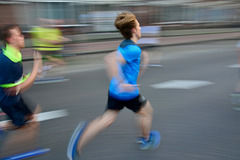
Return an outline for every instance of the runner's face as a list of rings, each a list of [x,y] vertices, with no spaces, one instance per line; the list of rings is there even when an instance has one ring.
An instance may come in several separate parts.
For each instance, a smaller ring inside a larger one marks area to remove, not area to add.
[[[135,26],[136,32],[136,36],[139,40],[141,37],[141,28],[139,23],[136,19],[136,28]]]
[[[9,31],[13,34],[12,35],[10,39],[10,43],[15,46],[15,47],[20,49],[23,48],[24,48],[25,44],[24,40],[24,36],[21,31],[17,28],[13,29],[12,29]]]

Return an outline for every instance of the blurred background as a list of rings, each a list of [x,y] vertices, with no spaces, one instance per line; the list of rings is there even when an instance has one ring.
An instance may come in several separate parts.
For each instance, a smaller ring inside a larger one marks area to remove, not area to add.
[[[62,28],[64,34],[68,35],[86,33],[111,32],[115,32],[116,30],[113,24],[115,18],[117,14],[123,11],[129,11],[135,14],[139,20],[142,26],[161,26],[162,30],[177,29],[210,28],[231,27],[235,27],[239,26],[240,20],[240,5],[239,0],[0,0],[0,27],[6,24],[16,23],[21,25],[25,34],[29,33],[32,27],[38,25],[39,18],[59,20],[55,23],[50,25]]]

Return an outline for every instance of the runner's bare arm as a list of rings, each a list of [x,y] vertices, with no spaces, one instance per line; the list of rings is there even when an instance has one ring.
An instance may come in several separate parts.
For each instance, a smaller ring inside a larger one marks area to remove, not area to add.
[[[33,85],[31,84],[33,84],[36,77],[38,73],[38,71],[42,66],[42,57],[40,53],[36,52],[34,52],[34,62],[32,71],[29,77],[23,82],[15,86],[9,88],[5,88],[5,91],[10,95],[16,95],[25,91]]]
[[[114,51],[110,53],[104,57],[105,65],[106,65],[107,73],[110,79],[110,81],[113,77],[117,77],[118,73],[117,61],[118,62],[123,64],[126,63],[125,58],[124,60],[123,56],[118,56],[117,58],[117,51]],[[119,81],[121,81],[120,79]]]
[[[26,81],[24,81],[21,85],[20,83],[21,88],[20,86],[20,91],[21,93],[25,91],[32,86],[38,73],[38,71],[42,66],[42,57],[40,53],[36,51],[34,53],[34,61],[33,68],[31,74]]]
[[[141,61],[140,74],[139,73],[140,76],[144,73],[148,66],[149,61],[149,57],[147,52],[146,51],[142,51],[141,57]]]

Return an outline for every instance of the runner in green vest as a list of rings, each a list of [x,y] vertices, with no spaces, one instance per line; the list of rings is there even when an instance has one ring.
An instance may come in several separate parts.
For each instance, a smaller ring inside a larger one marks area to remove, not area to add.
[[[61,30],[57,28],[51,27],[46,24],[53,23],[51,20],[43,19],[39,19],[40,23],[41,22],[40,26],[33,27],[31,31],[33,46],[35,50],[39,51],[42,55],[44,60],[44,64],[42,70],[42,77],[44,77],[46,73],[46,71],[56,66],[64,65],[65,63],[62,56],[60,52],[62,51],[63,47],[63,42],[68,41],[68,39],[63,37]]]

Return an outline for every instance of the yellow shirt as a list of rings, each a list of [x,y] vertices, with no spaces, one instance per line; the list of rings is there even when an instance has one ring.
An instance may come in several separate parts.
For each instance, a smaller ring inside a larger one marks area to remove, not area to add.
[[[53,44],[47,41],[50,40],[55,41],[59,41],[59,43],[62,39],[62,34],[60,30],[56,28],[48,28],[38,27],[34,27],[31,32],[32,36],[33,43],[34,49],[41,51],[57,51],[62,50],[63,46],[60,44]]]

